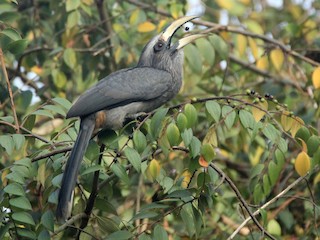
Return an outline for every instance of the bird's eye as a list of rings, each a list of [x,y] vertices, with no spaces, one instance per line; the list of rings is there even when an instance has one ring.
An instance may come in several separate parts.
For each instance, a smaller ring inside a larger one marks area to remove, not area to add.
[[[158,41],[154,47],[154,51],[157,52],[162,50],[165,44],[163,42],[159,41]]]

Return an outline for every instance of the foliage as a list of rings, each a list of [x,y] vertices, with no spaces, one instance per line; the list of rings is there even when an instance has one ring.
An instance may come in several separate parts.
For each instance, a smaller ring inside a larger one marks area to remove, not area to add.
[[[135,1],[71,0],[63,1],[1,1],[0,6],[0,54],[1,62],[0,107],[1,210],[0,239],[16,238],[37,239],[64,239],[65,235],[76,235],[81,238],[110,239],[223,239],[228,237],[240,239],[268,237],[295,238],[319,238],[320,161],[319,134],[320,70],[318,47],[320,38],[317,0],[309,9],[288,0],[279,10],[258,1],[242,0],[206,1],[206,13],[195,23],[193,31],[205,31],[208,36],[185,48],[184,85],[179,95],[167,105],[129,124],[120,131],[102,131],[89,145],[79,175],[79,184],[76,190],[72,217],[65,225],[55,221],[54,214],[63,168],[77,133],[79,120],[64,118],[73,100],[98,80],[118,69],[134,66],[145,43],[175,18],[186,14],[186,6],[177,1],[162,0],[151,4]],[[217,25],[222,10],[228,13],[228,25]]]

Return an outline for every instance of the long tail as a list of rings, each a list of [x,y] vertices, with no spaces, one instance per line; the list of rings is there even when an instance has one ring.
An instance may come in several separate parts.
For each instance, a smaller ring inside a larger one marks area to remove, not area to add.
[[[58,203],[56,212],[56,216],[59,221],[64,221],[70,216],[73,200],[73,191],[75,187],[78,173],[81,163],[94,129],[95,125],[95,119],[94,114],[81,119],[80,130],[69,158],[67,162],[63,177],[58,199]]]

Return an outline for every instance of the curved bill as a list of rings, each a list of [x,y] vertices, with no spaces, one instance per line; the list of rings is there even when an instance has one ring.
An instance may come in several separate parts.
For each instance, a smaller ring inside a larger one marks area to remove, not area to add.
[[[163,32],[161,36],[161,39],[166,42],[171,42],[171,39],[172,37],[179,28],[184,24],[196,18],[198,18],[198,16],[187,16],[180,18],[175,21],[166,28]]]
[[[205,34],[193,34],[195,35],[190,35],[181,39],[176,43],[174,44],[173,48],[177,50],[181,49],[182,48],[192,42],[199,38],[206,37],[208,36]]]

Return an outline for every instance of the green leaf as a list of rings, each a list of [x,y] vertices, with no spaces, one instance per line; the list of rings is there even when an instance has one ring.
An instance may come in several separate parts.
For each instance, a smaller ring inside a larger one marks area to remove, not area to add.
[[[133,237],[131,233],[129,231],[125,230],[121,230],[116,232],[115,232],[109,235],[106,239],[107,240],[124,240],[131,239]]]
[[[14,123],[14,118],[11,116],[3,116],[5,117],[0,117],[0,121],[1,120],[8,123]]]
[[[20,40],[21,39],[21,35],[13,28],[7,28],[3,30],[0,33],[0,34],[4,34],[5,35],[14,41]]]
[[[214,64],[215,58],[215,51],[214,49],[208,40],[204,38],[199,38],[195,43],[201,54],[201,56],[203,56],[208,65],[212,66]]]
[[[111,166],[111,169],[114,174],[121,180],[128,185],[130,185],[130,180],[124,168],[121,164],[117,163],[113,163]]]
[[[138,173],[139,171],[140,173],[142,159],[141,158],[141,157],[137,151],[136,150],[129,147],[126,147],[124,151],[125,154],[127,158],[132,165]]]
[[[221,108],[219,104],[215,101],[207,101],[205,104],[207,110],[210,115],[212,116],[216,123],[218,123],[220,119],[221,113]]]
[[[187,127],[190,128],[194,126],[197,122],[198,118],[198,113],[194,106],[191,104],[189,103],[185,105],[184,109],[184,113],[186,117],[188,122]]]
[[[178,190],[174,191],[169,194],[168,194],[166,198],[178,198],[180,199],[185,198],[192,197],[192,195],[190,191],[188,190]]]
[[[16,165],[15,163],[15,165],[11,167],[11,169],[12,173],[16,173],[21,176],[26,178],[30,177],[30,169],[28,167],[21,165]]]
[[[262,186],[259,184],[257,184],[254,189],[254,191],[253,195],[254,201],[256,204],[261,202],[264,197],[263,191],[262,190]]]
[[[239,115],[240,121],[244,128],[249,129],[254,129],[254,127],[256,123],[251,113],[245,110],[240,110]]]
[[[143,233],[143,234],[139,236],[138,240],[152,240],[151,237],[150,238],[147,234]]]
[[[78,8],[79,7],[81,2],[79,1],[81,0],[67,0],[66,3],[66,11],[69,12],[74,10]]]
[[[30,114],[35,115],[37,115],[49,117],[49,118],[54,119],[54,117],[52,113],[46,110],[38,109],[40,110],[37,110]]]
[[[18,235],[22,237],[22,239],[37,239],[37,237],[35,233],[35,232],[32,231],[28,229],[24,228],[25,229],[17,228],[17,231]]]
[[[80,18],[80,12],[78,10],[74,10],[76,11],[73,11],[68,14],[67,23],[67,29],[70,29],[75,26],[78,25]]]
[[[137,219],[148,219],[156,217],[160,214],[155,212],[149,211],[142,211],[138,213],[129,221],[131,222],[135,221]]]
[[[28,44],[29,43],[28,40],[24,39],[22,39],[12,42],[9,44],[8,45],[6,50],[10,51],[13,54],[20,54],[24,51]]]
[[[268,173],[270,180],[271,185],[274,186],[278,178],[279,174],[278,166],[273,162],[270,162],[269,166],[268,167]]]
[[[91,166],[87,168],[82,172],[81,171],[81,176],[94,172],[104,170],[104,167],[100,165],[93,165],[95,166]]]
[[[212,45],[222,59],[226,59],[229,53],[228,45],[226,43],[221,37],[215,34],[213,34],[209,36],[209,39]]]
[[[202,70],[202,59],[200,54],[198,50],[194,45],[190,44],[184,48],[184,52],[187,60],[191,69],[197,74],[201,74]]]
[[[277,142],[278,141],[280,137],[280,133],[272,124],[268,123],[262,130],[263,133],[269,140],[273,142]]]
[[[51,210],[49,210],[45,212],[41,217],[41,224],[48,230],[52,232],[54,231],[54,216]]]
[[[141,154],[145,149],[147,145],[147,141],[145,136],[140,130],[136,130],[135,132],[134,130],[133,137],[133,141],[135,149]]]
[[[8,135],[3,135],[1,136],[0,137],[0,145],[4,148],[5,148],[6,151],[8,155],[11,155],[13,151],[14,147],[14,142],[12,136]]]
[[[16,172],[13,172],[9,173],[7,176],[6,174],[6,179],[10,180],[16,183],[23,185],[25,182],[25,178],[20,175],[20,174]]]
[[[74,69],[77,64],[76,54],[74,50],[72,48],[68,48],[66,49],[65,50],[63,56],[64,61],[70,69],[74,70]]]
[[[193,204],[189,203],[183,206],[180,212],[182,220],[183,220],[184,224],[185,224],[190,238],[195,234],[195,227],[194,216],[193,212],[192,205]]]
[[[308,155],[311,157],[313,157],[313,156],[319,148],[320,144],[320,137],[314,135],[310,137],[307,142]]]
[[[167,205],[161,204],[153,202],[153,203],[148,204],[144,205],[141,207],[141,211],[143,211],[153,209],[151,210],[158,209],[164,209],[170,207]]]
[[[63,116],[66,116],[66,111],[64,109],[63,110],[61,106],[51,105],[46,105],[41,108],[52,111],[53,113],[57,113]]]
[[[192,129],[186,129],[181,135],[181,136],[186,147],[188,147],[189,146],[191,142],[193,137],[193,133]]]
[[[230,129],[231,129],[234,124],[236,117],[236,113],[232,107],[226,105],[222,107],[222,115],[227,128]]]
[[[17,150],[21,150],[19,149],[22,148],[23,144],[24,146],[25,139],[24,135],[20,134],[13,134],[12,136],[15,146]]]
[[[95,207],[100,210],[105,212],[110,213],[114,215],[118,215],[117,212],[117,210],[115,206],[110,202],[105,199],[97,198],[95,202]]]
[[[55,68],[52,72],[52,75],[53,81],[56,87],[60,89],[65,87],[67,82],[67,78],[65,74],[63,72],[56,69]]]
[[[266,173],[263,177],[263,187],[265,196],[266,196],[270,193],[271,189],[269,178],[267,174]]]
[[[22,223],[24,223],[35,226],[35,223],[32,217],[29,213],[25,212],[16,212],[12,214],[12,217],[13,219]]]
[[[168,111],[168,109],[166,108],[161,108],[163,109],[159,109],[154,115],[151,120],[150,127],[151,134],[155,140],[156,139],[157,139],[160,132],[162,128],[162,122],[166,115]]]
[[[49,231],[44,229],[45,230],[42,230],[39,234],[37,238],[37,240],[50,240],[51,238]]]
[[[264,164],[258,164],[254,166],[251,170],[250,174],[251,178],[253,178],[258,175],[260,175],[260,174],[264,168]]]
[[[22,209],[27,210],[32,210],[32,207],[29,201],[26,197],[22,196],[20,197],[12,198],[9,200],[9,204],[12,206]]]
[[[166,132],[167,138],[171,146],[177,146],[181,142],[180,133],[179,129],[176,124],[172,122],[167,127]]]
[[[63,98],[55,97],[57,98],[53,98],[52,101],[62,106],[66,109],[67,109],[67,110],[71,108],[72,104],[73,103],[70,103],[67,99]]]
[[[19,160],[14,162],[15,165],[19,165],[24,166],[28,168],[32,167],[31,166],[31,159],[29,158],[23,158]]]
[[[199,139],[193,136],[191,142],[190,147],[190,151],[192,158],[194,158],[199,155],[201,147],[201,143]]]
[[[284,153],[278,149],[275,151],[275,155],[276,165],[280,167],[281,169],[284,165],[285,161]]]
[[[158,224],[159,225],[156,225],[153,231],[153,235],[152,239],[155,240],[168,240],[168,235],[167,233],[162,226]]]

